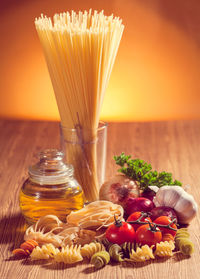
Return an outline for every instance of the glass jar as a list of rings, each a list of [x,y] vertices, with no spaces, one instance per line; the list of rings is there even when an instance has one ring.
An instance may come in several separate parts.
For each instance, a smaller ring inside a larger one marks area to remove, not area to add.
[[[24,183],[20,192],[20,207],[23,214],[28,223],[35,223],[40,217],[51,214],[58,216],[62,221],[66,221],[66,216],[72,211],[78,210],[82,208],[84,204],[83,192],[81,187],[77,181],[73,176],[74,170],[72,165],[68,165],[63,162],[64,153],[55,149],[47,149],[40,153],[39,152],[40,161],[35,165],[29,167],[29,178]]]

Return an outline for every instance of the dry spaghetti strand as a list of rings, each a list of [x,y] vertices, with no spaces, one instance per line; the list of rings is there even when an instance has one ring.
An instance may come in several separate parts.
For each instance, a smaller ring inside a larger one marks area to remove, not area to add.
[[[96,160],[96,152],[97,130],[100,112],[104,96],[112,70],[122,35],[124,27],[120,18],[112,16],[105,16],[103,11],[99,12],[86,11],[77,13],[73,12],[75,11],[57,14],[53,17],[53,21],[45,16],[41,15],[41,17],[35,19],[35,24],[44,52],[56,98],[61,119],[62,126],[72,129],[81,128],[81,142],[79,136],[76,144],[70,144],[71,140],[68,134],[67,130],[63,129],[64,138],[67,143],[67,159],[69,163],[73,164],[76,176],[83,189],[85,196],[88,201],[93,201],[98,199],[98,188]]]

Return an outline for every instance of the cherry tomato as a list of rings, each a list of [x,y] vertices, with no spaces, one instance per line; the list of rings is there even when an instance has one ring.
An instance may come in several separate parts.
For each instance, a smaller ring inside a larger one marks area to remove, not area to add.
[[[169,217],[165,216],[161,216],[157,218],[154,221],[154,223],[160,225],[158,224],[163,225],[167,225],[172,221]],[[163,228],[158,226],[158,227],[163,234],[169,233],[170,234],[173,236],[177,235],[176,234],[176,231],[174,230],[172,230],[168,228]],[[177,228],[176,224],[173,223],[169,226],[172,227],[173,229],[177,229]]]
[[[142,214],[142,212],[135,212],[133,213],[128,217],[127,222],[134,221],[138,220],[141,216]],[[145,222],[152,222],[151,218],[146,216],[147,217],[142,217],[140,220],[140,221]],[[135,230],[136,231],[141,225],[145,225],[143,224],[138,224],[134,223],[136,224],[131,224]]]
[[[160,242],[162,239],[162,235],[161,231],[152,224],[146,224],[148,225],[143,225],[138,228],[136,232],[136,242],[142,245],[148,244],[146,245],[150,246],[155,245],[155,244]]]
[[[135,238],[135,231],[133,227],[129,224],[125,222],[116,221],[114,224],[110,225],[106,231],[106,236],[107,240],[113,243],[119,244],[119,245],[125,242],[134,242]]]

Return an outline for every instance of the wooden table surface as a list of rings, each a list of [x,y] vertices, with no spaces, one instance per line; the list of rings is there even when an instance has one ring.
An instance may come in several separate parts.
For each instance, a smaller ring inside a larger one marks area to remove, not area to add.
[[[94,271],[93,267],[86,263],[70,266],[61,264],[47,265],[43,262],[35,263],[28,260],[16,260],[11,257],[11,252],[14,248],[18,247],[23,240],[23,234],[24,220],[20,213],[18,202],[18,196],[20,187],[27,176],[27,169],[29,165],[36,162],[36,154],[45,148],[55,147],[59,147],[59,124],[55,122],[41,122],[0,120],[0,204],[1,208],[0,215],[0,238],[1,246],[0,255],[1,259],[0,274],[0,279],[28,279],[39,278],[43,279],[71,278],[100,278],[113,279],[118,278],[132,279],[136,278],[143,279],[148,278],[161,279],[193,279],[200,278],[200,224],[199,213],[189,226],[189,230],[191,234],[191,238],[195,245],[195,253],[190,257],[183,256],[179,254],[169,259],[149,261],[142,263],[132,265],[128,264],[117,264],[109,265],[98,271]],[[154,169],[163,170],[172,172],[175,178],[192,187],[188,190],[194,195],[200,206],[200,120],[192,121],[159,122],[141,123],[110,123],[108,130],[107,167],[107,177],[114,174],[117,169],[113,160],[113,155],[119,154],[123,151],[127,154],[131,154],[135,157],[143,159],[151,163]]]

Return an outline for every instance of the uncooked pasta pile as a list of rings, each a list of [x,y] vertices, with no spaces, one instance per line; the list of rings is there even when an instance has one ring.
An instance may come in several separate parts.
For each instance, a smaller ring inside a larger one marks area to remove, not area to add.
[[[97,134],[100,112],[104,96],[109,80],[124,28],[122,20],[117,17],[112,16],[105,16],[103,11],[99,12],[86,11],[75,13],[74,11],[55,15],[52,20],[43,15],[35,20],[36,27],[44,52],[56,98],[63,128],[64,139],[67,144],[67,161],[73,165],[75,169],[75,174],[83,189],[87,201],[92,201],[98,199],[98,187],[96,163],[96,152]],[[75,129],[77,135],[72,137],[70,133],[71,129]]]

